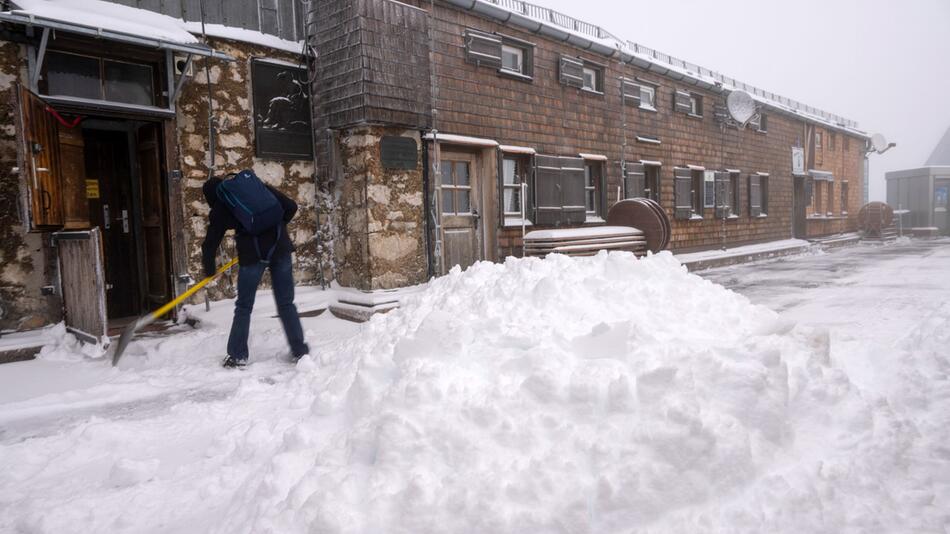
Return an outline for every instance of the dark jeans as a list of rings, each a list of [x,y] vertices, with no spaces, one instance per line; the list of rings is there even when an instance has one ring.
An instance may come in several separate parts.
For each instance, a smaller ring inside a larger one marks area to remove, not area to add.
[[[309,349],[305,341],[298,313],[294,301],[294,284],[292,268],[292,257],[290,253],[274,255],[269,264],[262,262],[249,265],[240,264],[238,278],[238,295],[235,305],[234,317],[227,346],[227,354],[235,359],[244,360],[248,358],[248,339],[250,320],[257,290],[265,269],[270,268],[274,297],[277,307],[277,311],[294,356],[299,357],[308,353]]]

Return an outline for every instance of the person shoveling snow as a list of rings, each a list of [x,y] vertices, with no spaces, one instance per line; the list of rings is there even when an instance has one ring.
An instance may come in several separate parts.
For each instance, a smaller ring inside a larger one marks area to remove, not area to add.
[[[208,230],[202,246],[202,262],[206,277],[216,273],[215,258],[219,246],[227,230],[234,229],[239,260],[238,292],[224,367],[244,367],[249,358],[248,341],[251,314],[257,290],[265,270],[270,271],[277,311],[281,321],[295,362],[309,353],[294,300],[294,287],[292,257],[294,249],[285,226],[292,220],[297,211],[296,203],[274,188],[266,185],[250,170],[245,170],[228,180],[211,177],[203,186],[203,193],[210,207]]]

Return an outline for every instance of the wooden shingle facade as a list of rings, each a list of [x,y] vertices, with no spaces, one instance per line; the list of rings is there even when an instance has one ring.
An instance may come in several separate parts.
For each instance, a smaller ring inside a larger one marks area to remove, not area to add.
[[[741,129],[724,123],[727,88],[715,83],[700,83],[674,69],[653,69],[619,54],[606,54],[579,46],[574,36],[559,40],[512,21],[518,16],[492,15],[514,6],[527,10],[530,4],[478,0],[471,2],[409,0],[426,21],[411,28],[427,35],[429,83],[419,77],[423,69],[394,69],[397,60],[375,62],[375,50],[363,44],[362,58],[387,74],[400,71],[402,87],[414,87],[412,109],[431,108],[431,115],[419,114],[415,121],[366,119],[366,125],[416,127],[421,134],[420,167],[424,171],[427,255],[433,275],[448,270],[456,257],[497,260],[521,253],[523,231],[558,226],[601,225],[609,206],[623,198],[648,195],[658,201],[673,221],[671,250],[685,251],[850,231],[862,197],[861,168],[867,137],[850,123],[836,124],[831,116],[800,113],[780,101],[761,103],[754,122]],[[389,0],[324,0],[323,4],[377,11]],[[442,228],[442,214],[457,222],[459,205],[474,219],[466,228]],[[816,132],[838,141],[834,148],[814,149]],[[805,154],[806,169],[793,169],[793,148]],[[387,102],[393,114],[401,112],[407,101]],[[830,199],[834,208],[818,213],[817,205]],[[456,184],[460,164],[464,169],[466,185]],[[340,164],[330,174],[349,179]],[[577,162],[552,167],[553,160]],[[333,101],[344,96],[337,90],[331,90]],[[317,44],[328,38],[318,33]],[[324,6],[322,13],[337,12]]]

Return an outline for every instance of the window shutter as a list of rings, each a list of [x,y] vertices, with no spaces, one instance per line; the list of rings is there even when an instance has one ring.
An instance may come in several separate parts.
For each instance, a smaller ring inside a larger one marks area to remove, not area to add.
[[[621,85],[622,91],[622,95],[625,104],[639,107],[641,103],[641,90],[640,85],[630,80],[622,79]]]
[[[645,169],[644,164],[628,162],[626,165],[625,190],[626,198],[642,198],[646,196],[645,187],[646,187],[645,178]]]
[[[583,62],[579,60],[562,55],[559,62],[559,75],[560,83],[566,85],[579,88],[583,87]]]
[[[480,65],[496,68],[501,68],[502,64],[502,43],[501,39],[494,35],[470,29],[466,29],[464,34],[465,52],[466,61]]]
[[[690,95],[688,92],[677,90],[674,94],[674,111],[687,114],[691,113],[691,106]]]
[[[749,175],[749,190],[750,216],[755,217],[761,215],[761,189],[760,176],[756,175]]]
[[[727,217],[731,215],[731,202],[729,173],[725,172],[715,172],[714,178],[715,188],[715,217],[719,219]]]
[[[689,219],[692,214],[692,178],[691,171],[687,168],[674,168],[674,217],[677,219]]]
[[[731,214],[737,216],[741,215],[741,208],[740,193],[741,189],[740,184],[740,178],[737,172],[734,176],[730,174],[730,198],[732,199]]]
[[[582,224],[586,221],[585,181],[584,162],[583,158],[565,157],[560,157],[562,197],[562,224]],[[603,191],[602,182],[599,189]]]
[[[561,174],[560,163],[557,156],[535,155],[535,180],[534,184],[535,212],[535,218],[534,223],[540,225],[560,225],[562,218],[561,193]]]

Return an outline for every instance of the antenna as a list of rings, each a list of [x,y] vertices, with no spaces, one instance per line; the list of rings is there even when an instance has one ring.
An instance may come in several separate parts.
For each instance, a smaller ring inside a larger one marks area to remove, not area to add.
[[[727,109],[731,118],[742,126],[743,126],[756,115],[756,107],[754,99],[748,92],[740,90],[734,90],[729,93],[726,100]]]
[[[871,144],[874,150],[879,153],[882,153],[889,148],[888,144],[885,137],[879,133],[875,133],[871,138]]]

